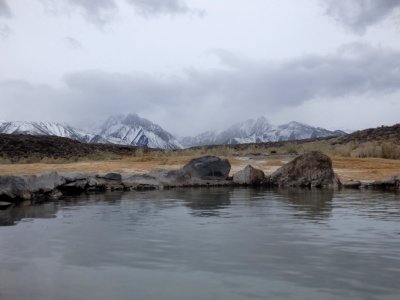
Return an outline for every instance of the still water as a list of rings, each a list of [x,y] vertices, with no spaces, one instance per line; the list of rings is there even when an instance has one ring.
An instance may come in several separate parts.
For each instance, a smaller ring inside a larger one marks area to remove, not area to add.
[[[186,299],[369,299],[400,299],[400,195],[392,193],[350,191],[346,192],[212,188],[208,189],[188,189],[164,191],[98,194],[67,198],[57,202],[0,211],[0,299],[59,299],[169,299],[173,300]]]

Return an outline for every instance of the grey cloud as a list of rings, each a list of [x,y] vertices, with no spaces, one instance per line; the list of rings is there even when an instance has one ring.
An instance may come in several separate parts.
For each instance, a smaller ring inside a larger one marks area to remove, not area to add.
[[[337,52],[329,55],[313,55],[303,56],[279,63],[257,62],[236,59],[231,55],[222,61],[227,65],[223,68],[208,70],[187,69],[180,76],[152,76],[144,74],[122,74],[97,71],[87,71],[68,74],[64,79],[66,85],[64,89],[32,86],[28,89],[8,86],[8,92],[4,93],[4,87],[0,86],[0,98],[3,106],[10,110],[6,102],[8,97],[12,106],[20,104],[20,110],[31,112],[31,108],[39,107],[51,114],[63,114],[67,111],[72,112],[67,119],[59,118],[71,122],[79,123],[103,119],[111,114],[125,112],[135,112],[149,117],[163,115],[163,124],[168,124],[167,129],[184,131],[189,130],[197,131],[195,126],[205,126],[214,127],[229,124],[238,119],[281,111],[286,108],[298,106],[310,100],[335,99],[349,96],[372,95],[378,98],[400,91],[400,64],[400,51],[370,47],[363,44],[352,44],[340,48]],[[47,105],[35,103],[36,99],[47,101]],[[0,118],[5,118],[3,111]]]
[[[0,0],[0,17],[11,17],[11,11],[7,2],[5,1],[7,0]]]
[[[0,40],[4,40],[8,38],[8,37],[11,33],[11,29],[6,24],[2,23],[0,23]]]
[[[360,34],[364,33],[369,26],[381,21],[387,17],[396,9],[400,8],[400,0],[327,0],[323,0],[323,4],[326,8],[326,13],[340,23],[355,32]]]
[[[342,47],[330,55],[309,55],[279,63],[248,61],[228,54],[228,59],[223,57],[224,68],[208,70],[187,69],[179,76],[156,77],[140,74],[133,75],[115,74],[96,71],[69,74],[65,79],[69,88],[85,95],[84,99],[95,99],[100,103],[113,103],[109,108],[113,112],[133,111],[150,115],[160,109],[167,115],[190,120],[200,120],[206,116],[209,122],[229,120],[243,118],[243,114],[251,116],[280,111],[284,108],[298,106],[310,100],[326,99],[371,94],[380,97],[400,90],[400,65],[395,63],[400,61],[400,52],[383,48],[376,48],[361,44],[351,44]]]
[[[66,4],[70,8],[77,9],[82,12],[85,17],[88,21],[99,25],[103,25],[109,22],[114,18],[118,11],[118,1],[114,0],[62,0],[61,2],[54,0],[40,0],[44,6],[46,11],[54,14],[60,11],[60,3]],[[171,15],[187,13],[193,13],[199,15],[203,15],[204,11],[189,8],[184,0],[126,0],[137,12],[139,14],[145,17],[163,15]]]
[[[87,21],[101,26],[107,23],[113,19],[117,12],[118,8],[115,0],[48,0],[39,0],[42,4],[44,8],[47,13],[56,15],[60,13],[69,13],[74,10],[79,12],[85,17]]]
[[[79,50],[83,49],[83,47],[80,41],[72,37],[65,37],[63,40],[67,48],[71,49],[72,50]]]
[[[0,102],[3,107],[0,118],[6,120],[23,120],[66,121],[77,121],[75,120],[71,120],[70,116],[77,113],[74,108],[75,100],[71,92],[65,89],[50,87],[52,86],[44,85],[32,84],[26,81],[20,80],[9,80],[0,82]],[[69,100],[71,100],[71,105],[67,104]]]
[[[101,24],[108,22],[112,17],[117,10],[117,6],[114,0],[95,0],[97,1],[89,0],[67,0],[69,3],[77,6],[83,10],[86,16],[90,21]]]
[[[164,14],[168,14],[172,15],[175,14],[186,13],[190,11],[189,7],[184,1],[180,0],[126,0],[130,3],[136,8],[139,13],[146,16]]]

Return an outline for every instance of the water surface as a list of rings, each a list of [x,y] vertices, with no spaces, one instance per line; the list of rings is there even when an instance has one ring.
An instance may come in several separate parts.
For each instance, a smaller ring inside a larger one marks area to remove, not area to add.
[[[213,189],[187,189],[164,191],[98,194],[67,198],[61,201],[0,211],[0,299],[183,299],[400,299],[400,195],[392,193],[350,191],[333,193],[328,191],[211,188]]]

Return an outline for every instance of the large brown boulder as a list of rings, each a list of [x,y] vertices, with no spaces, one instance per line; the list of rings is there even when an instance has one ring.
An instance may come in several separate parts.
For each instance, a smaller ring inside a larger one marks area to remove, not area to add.
[[[331,159],[326,155],[318,151],[311,151],[300,156],[278,169],[269,177],[268,181],[271,186],[288,187],[316,187],[320,188],[325,187],[336,187],[340,186],[340,182],[333,170]]]
[[[265,175],[263,171],[255,168],[250,165],[247,165],[244,169],[234,174],[233,179],[233,180],[235,184],[248,185],[258,185],[262,184],[265,178]]]

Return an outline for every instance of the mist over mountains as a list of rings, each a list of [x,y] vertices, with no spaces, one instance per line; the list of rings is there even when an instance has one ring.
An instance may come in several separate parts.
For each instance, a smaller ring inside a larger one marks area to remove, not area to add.
[[[278,126],[269,123],[265,117],[260,117],[256,119],[250,119],[244,122],[238,123],[222,131],[210,131],[194,136],[178,138],[165,130],[160,126],[146,119],[140,117],[136,114],[121,115],[112,116],[106,120],[102,126],[95,130],[84,130],[75,128],[67,124],[48,122],[8,121],[0,121],[0,133],[9,134],[46,135],[65,137],[87,143],[115,144],[137,146],[149,148],[173,149],[186,148],[194,146],[226,144],[258,143],[266,142],[296,140],[314,138],[345,135],[346,133],[340,130],[332,131],[296,122],[292,122]]]

